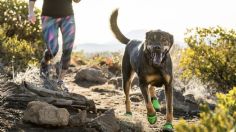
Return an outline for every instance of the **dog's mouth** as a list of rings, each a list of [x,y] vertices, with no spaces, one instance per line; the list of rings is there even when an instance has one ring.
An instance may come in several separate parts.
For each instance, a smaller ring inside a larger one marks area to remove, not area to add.
[[[152,54],[151,52],[151,57],[152,65],[155,66],[161,66],[162,60],[162,55],[163,57],[162,53],[153,52]]]
[[[160,67],[162,63],[164,55],[164,53],[163,49],[159,46],[152,46],[148,45],[146,51],[147,49],[146,55],[147,53],[147,59],[149,60],[149,64],[154,66],[156,67]]]

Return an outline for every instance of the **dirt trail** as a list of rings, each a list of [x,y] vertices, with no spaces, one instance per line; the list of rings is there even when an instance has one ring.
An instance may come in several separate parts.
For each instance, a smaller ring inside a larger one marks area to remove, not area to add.
[[[71,74],[73,75],[68,75],[66,78],[67,83],[70,88],[69,91],[75,93],[81,94],[85,96],[89,99],[93,99],[95,101],[96,105],[97,108],[101,108],[114,109],[115,111],[116,117],[120,120],[127,122],[127,125],[130,123],[135,124],[139,125],[138,126],[142,125],[144,131],[147,132],[152,132],[161,131],[161,129],[165,122],[165,114],[163,114],[159,112],[157,114],[158,119],[156,124],[152,125],[149,124],[146,118],[146,109],[145,104],[143,100],[139,102],[132,102],[132,106],[131,107],[133,116],[128,116],[124,115],[125,111],[125,103],[124,105],[125,99],[124,94],[122,90],[117,90],[113,87],[108,85],[109,86],[103,85],[104,86],[93,87],[97,89],[96,91],[91,88],[86,88],[78,86],[74,81],[74,77],[75,75]],[[189,122],[195,123],[198,119],[198,117],[194,116],[192,116],[174,115],[174,118],[173,123],[176,124],[180,118],[184,118]],[[131,89],[131,93],[129,94],[135,93],[140,95],[141,93],[139,89]]]
[[[132,109],[133,115],[131,116],[125,116],[124,94],[122,90],[116,89],[112,85],[95,86],[88,88],[82,87],[75,83],[74,80],[75,73],[72,72],[67,75],[65,79],[69,87],[69,92],[80,94],[85,96],[89,99],[93,99],[95,101],[97,109],[114,109],[115,111],[116,116],[120,122],[122,131],[128,132],[132,130],[130,130],[125,129],[130,127],[134,128],[138,128],[131,131],[136,130],[140,130],[141,127],[145,132],[152,132],[161,131],[162,126],[165,122],[165,114],[163,114],[159,112],[157,113],[158,117],[157,123],[154,125],[150,125],[147,120],[146,117],[146,111],[144,102],[141,97],[140,101],[132,102]],[[1,98],[0,105],[0,131],[7,131],[7,129],[17,127],[15,122],[21,122],[22,117],[23,113],[23,110],[15,109],[5,109],[2,105],[2,91],[10,90],[9,89],[13,86],[9,85],[5,85],[7,78],[1,75],[0,78],[0,100]],[[192,117],[186,116],[182,118],[184,118],[189,122],[195,122],[199,119],[196,117]],[[139,89],[132,89],[130,94],[135,93],[138,95],[141,95]],[[175,115],[174,120],[174,124],[178,122],[180,116]],[[49,129],[50,131],[53,129]]]

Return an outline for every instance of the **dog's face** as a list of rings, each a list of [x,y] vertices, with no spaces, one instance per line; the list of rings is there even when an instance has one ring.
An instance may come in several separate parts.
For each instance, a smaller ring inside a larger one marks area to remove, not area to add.
[[[146,33],[146,39],[144,43],[144,49],[145,55],[149,61],[149,64],[155,67],[157,67],[161,66],[161,63],[165,53],[170,47],[173,43],[173,35],[170,34],[166,32],[159,30],[152,30]]]

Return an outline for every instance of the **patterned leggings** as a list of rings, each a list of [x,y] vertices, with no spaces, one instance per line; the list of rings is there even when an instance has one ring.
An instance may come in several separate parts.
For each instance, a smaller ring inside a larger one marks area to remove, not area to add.
[[[46,49],[44,53],[44,60],[47,62],[53,58],[54,57],[55,57],[59,49],[58,38],[58,32],[59,28],[62,34],[62,38],[63,42],[62,47],[62,54],[61,59],[62,69],[68,69],[71,56],[71,54],[74,42],[75,34],[75,24],[74,17],[73,15],[71,16],[62,17],[58,18],[55,18],[47,16],[42,16],[42,29],[44,41],[46,42]]]

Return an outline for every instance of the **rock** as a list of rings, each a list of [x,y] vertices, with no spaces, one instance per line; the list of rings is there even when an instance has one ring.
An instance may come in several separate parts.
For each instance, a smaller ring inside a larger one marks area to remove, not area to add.
[[[177,90],[173,89],[173,107],[174,113],[182,114],[189,113],[198,113],[199,111],[199,104],[197,104],[193,96],[192,98],[190,95],[185,98],[185,97],[182,92],[181,92]],[[157,92],[157,96],[160,102],[161,106],[161,111],[164,112],[165,112],[166,108],[165,94],[164,89],[162,89]]]
[[[69,112],[64,108],[55,108],[57,107],[50,105],[52,106],[47,106],[43,108],[40,110],[39,111],[39,120],[40,124],[46,124],[54,126],[67,126],[69,121]]]
[[[34,123],[39,123],[39,119],[38,114],[39,116],[39,110],[44,107],[47,106],[49,106],[49,104],[44,102],[34,101],[30,102],[29,102],[27,106],[26,111],[24,113],[23,119],[24,121],[28,121]]]
[[[85,122],[86,124],[87,118],[87,113],[84,109],[84,111],[82,111],[75,115],[71,115],[69,121],[69,125],[72,126],[80,126],[84,124]]]
[[[135,94],[130,94],[130,100],[133,102],[141,102],[143,99],[142,93],[133,93]]]
[[[29,122],[41,125],[61,126],[67,126],[69,121],[69,112],[64,108],[58,108],[50,104],[44,102],[36,101],[31,101],[27,106],[27,108],[24,114],[23,120]]]
[[[185,97],[185,101],[191,103],[195,103],[196,105],[197,101],[195,99],[193,94],[188,94],[183,97]]]
[[[116,86],[117,89],[122,87],[122,77],[115,77],[111,78],[108,82],[108,84],[112,84]],[[135,75],[133,79],[131,84],[132,88],[136,86],[139,86],[139,80],[137,76]]]
[[[75,67],[70,67],[67,72],[70,73],[76,73],[77,72],[77,68]]]
[[[118,89],[122,87],[122,78],[120,77],[115,77],[111,78],[108,82],[108,84],[110,84],[114,85],[116,89]]]
[[[120,127],[118,122],[115,116],[114,110],[111,109],[111,110],[106,111],[106,112],[97,118],[96,118],[89,124],[91,128],[95,128],[97,131],[108,132],[116,132],[120,131]]]
[[[2,62],[0,57],[0,69],[3,69],[4,68],[4,64]]]
[[[77,73],[75,77],[75,79],[77,82],[86,81],[95,83],[99,84],[103,84],[107,82],[107,80],[105,76],[101,70],[93,68],[83,68],[81,69],[77,72]]]
[[[115,90],[114,85],[105,84],[103,85],[92,86],[91,89],[93,92],[106,93],[114,93],[119,94],[119,92]]]

